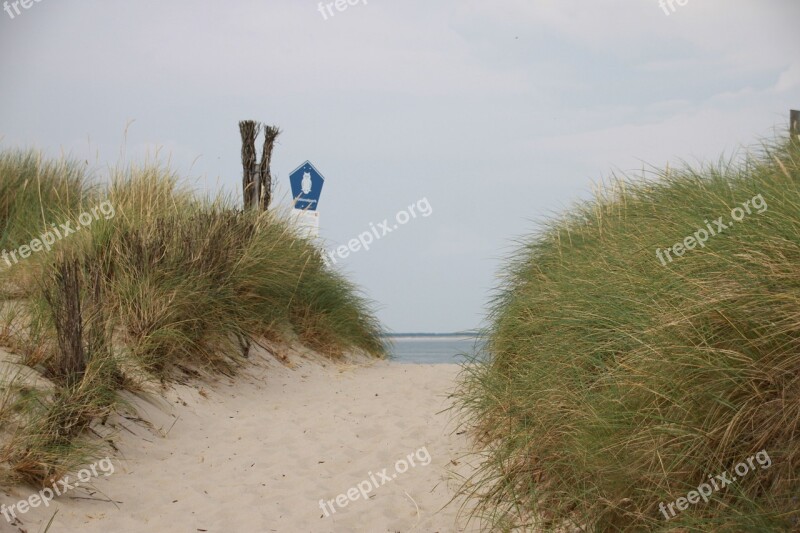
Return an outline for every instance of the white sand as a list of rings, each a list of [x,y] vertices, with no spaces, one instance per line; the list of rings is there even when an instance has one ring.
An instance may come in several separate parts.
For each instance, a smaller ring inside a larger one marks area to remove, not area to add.
[[[325,362],[320,359],[300,359],[295,355],[290,359],[297,367],[289,368],[267,356],[235,378],[211,384],[179,386],[168,394],[169,400],[149,404],[140,398],[132,399],[142,417],[154,424],[152,429],[139,422],[119,418],[114,424],[125,424],[113,440],[121,452],[112,457],[116,473],[94,479],[89,493],[80,487],[51,503],[49,509],[39,507],[22,516],[22,530],[41,531],[55,509],[59,510],[50,532],[284,532],[437,532],[476,531],[456,526],[459,502],[446,506],[459,482],[453,474],[469,472],[469,466],[461,457],[468,447],[464,436],[455,435],[450,413],[439,413],[448,406],[446,397],[460,368],[454,365],[405,365],[380,361],[367,366]],[[360,495],[326,517],[318,502],[333,499],[354,487],[371,485],[369,474],[382,486],[372,487],[367,500]],[[18,487],[9,494],[0,493],[0,503],[10,504],[29,496],[32,490]],[[402,474],[395,471],[396,462],[413,454],[416,465]],[[0,516],[0,531],[19,531]],[[387,482],[378,473],[382,470],[391,479]],[[79,499],[75,496],[119,502]]]

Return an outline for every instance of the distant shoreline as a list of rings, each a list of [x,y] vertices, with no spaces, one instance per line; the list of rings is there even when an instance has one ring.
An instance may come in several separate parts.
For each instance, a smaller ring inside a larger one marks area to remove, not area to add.
[[[381,334],[381,337],[386,338],[482,338],[483,336],[480,332],[472,331],[465,332],[445,333],[385,333]]]

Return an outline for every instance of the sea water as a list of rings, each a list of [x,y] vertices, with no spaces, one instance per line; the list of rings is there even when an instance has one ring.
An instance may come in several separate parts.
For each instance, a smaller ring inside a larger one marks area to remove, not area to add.
[[[482,357],[483,339],[475,337],[459,337],[407,336],[397,337],[393,336],[386,339],[392,344],[390,351],[390,359],[395,362],[425,364],[457,364],[467,361],[476,354]]]

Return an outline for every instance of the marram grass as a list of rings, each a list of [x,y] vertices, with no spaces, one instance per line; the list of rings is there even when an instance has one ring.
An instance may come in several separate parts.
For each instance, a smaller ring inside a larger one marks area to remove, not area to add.
[[[302,343],[332,357],[355,350],[381,358],[385,352],[380,326],[368,302],[350,282],[324,265],[319,248],[297,234],[281,213],[243,212],[226,198],[202,199],[187,189],[173,172],[157,164],[114,169],[108,187],[91,186],[84,169],[73,163],[48,161],[35,152],[4,152],[0,154],[0,199],[3,247],[11,250],[29,242],[54,223],[70,221],[104,201],[113,207],[113,216],[101,217],[74,234],[12,266],[0,265],[0,286],[6,298],[0,344],[16,357],[0,368],[0,481],[50,484],[98,452],[85,432],[92,422],[120,407],[117,390],[138,390],[146,381],[167,382],[186,373],[234,373],[261,339]],[[33,367],[42,377],[36,387],[22,379]]]
[[[493,303],[487,349],[492,358],[466,367],[458,395],[459,407],[482,452],[481,467],[461,490],[475,505],[473,518],[495,531],[800,531],[800,226],[800,144],[781,140],[739,160],[698,168],[666,170],[647,180],[620,179],[529,238],[508,265],[507,275]],[[763,449],[772,460],[769,468],[758,467],[710,497],[667,518],[658,505],[670,503]],[[754,209],[739,222],[671,260],[659,260],[655,251],[670,248],[722,216],[730,222],[732,210],[760,194],[767,208],[759,213]]]

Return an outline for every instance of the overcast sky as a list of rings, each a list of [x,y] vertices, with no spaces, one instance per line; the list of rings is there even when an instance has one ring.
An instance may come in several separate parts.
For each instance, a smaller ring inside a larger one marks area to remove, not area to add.
[[[425,197],[433,210],[429,217],[420,216],[337,264],[375,301],[385,325],[393,331],[450,331],[480,326],[502,262],[518,238],[534,230],[543,219],[588,196],[592,184],[616,171],[637,173],[643,162],[660,166],[668,161],[713,159],[786,128],[789,108],[800,108],[800,3],[796,0],[680,0],[686,5],[661,8],[657,0],[361,0],[332,15],[313,0],[238,0],[234,2],[199,0],[38,0],[27,9],[0,14],[0,148],[36,147],[55,155],[63,151],[100,168],[117,163],[124,145],[127,160],[140,160],[157,149],[200,190],[238,194],[241,180],[239,119],[256,119],[283,129],[271,166],[285,192],[290,171],[308,159],[327,177],[320,204],[321,234],[328,248],[342,244]]]

